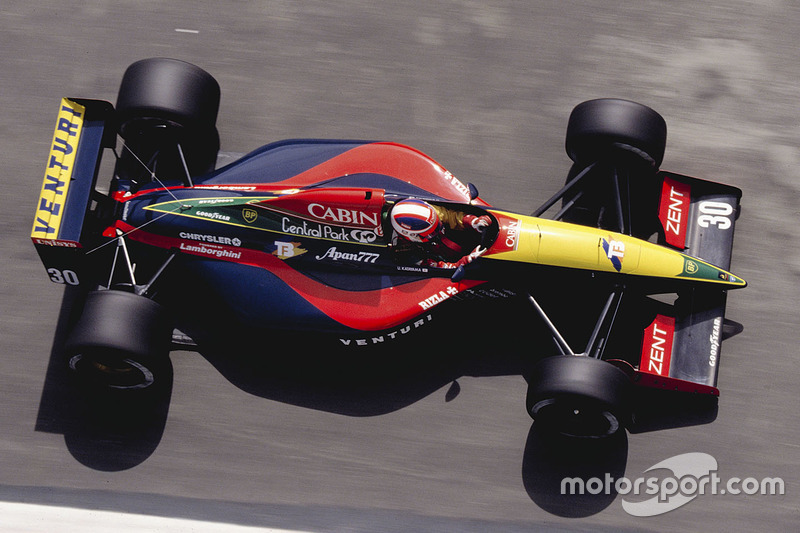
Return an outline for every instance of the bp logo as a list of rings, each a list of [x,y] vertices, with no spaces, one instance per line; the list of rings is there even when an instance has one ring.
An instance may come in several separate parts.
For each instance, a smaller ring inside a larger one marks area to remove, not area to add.
[[[242,213],[243,219],[248,223],[253,223],[257,219],[258,215],[257,210],[250,208],[243,208]]]
[[[696,274],[699,269],[699,268],[698,264],[693,261],[689,260],[686,260],[685,268],[688,274]]]

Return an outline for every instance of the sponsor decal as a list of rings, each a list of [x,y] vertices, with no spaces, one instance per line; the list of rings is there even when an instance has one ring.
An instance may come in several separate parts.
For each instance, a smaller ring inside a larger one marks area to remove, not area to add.
[[[427,310],[443,302],[453,296],[459,293],[458,289],[454,286],[450,286],[443,290],[442,290],[435,294],[418,303],[418,304],[423,310]]]
[[[194,245],[181,242],[179,247],[181,251],[198,255],[206,255],[221,259],[240,259],[242,254],[239,252],[227,249],[221,246],[215,245]]]
[[[227,222],[231,220],[230,216],[218,212],[200,211],[196,211],[195,215],[202,217],[216,220],[225,221]]]
[[[640,362],[640,371],[664,377],[669,376],[675,326],[675,318],[658,314],[649,327],[645,329]]]
[[[31,235],[32,238],[46,238],[57,237],[64,211],[64,206],[72,176],[78,144],[82,130],[85,108],[79,104],[66,99],[62,99],[55,129]]]
[[[298,225],[288,217],[282,217],[282,231],[286,233],[316,238],[322,238],[322,225],[318,224],[311,225],[304,221],[302,221],[302,225]]]
[[[228,204],[232,203],[236,200],[233,198],[210,198],[208,199],[201,199],[197,201],[198,205],[209,205]]]
[[[258,218],[258,214],[256,210],[252,208],[246,207],[242,209],[242,216],[245,222],[249,223],[253,223]]]
[[[281,230],[285,233],[315,238],[320,238],[344,241],[350,242],[348,230],[344,228],[337,228],[325,225],[306,222],[296,223],[287,217],[282,217],[282,223]]]
[[[184,239],[200,241],[237,247],[241,245],[241,239],[233,237],[235,238],[214,235],[200,234],[184,232],[180,232],[179,236]]]
[[[669,177],[665,177],[662,186],[661,201],[659,211],[659,218],[664,228],[666,243],[681,249],[685,248],[686,235],[689,212],[691,187],[686,184],[675,180]]]
[[[458,192],[465,196],[465,197],[469,198],[469,190],[468,186],[455,177],[450,171],[445,171],[442,176],[459,191]]]
[[[684,266],[681,276],[715,282],[718,281],[735,284],[744,284],[744,280],[728,273],[699,259],[684,256]]]
[[[601,239],[602,243],[602,247],[613,266],[618,272],[622,270],[622,262],[624,258],[625,250],[625,246],[624,242],[615,240],[610,235],[608,239]]]
[[[328,207],[318,203],[313,203],[308,205],[308,213],[318,219],[345,225],[353,225],[379,227],[379,213],[367,213],[360,210]]]
[[[299,242],[295,242],[275,241],[274,243],[275,249],[272,254],[283,260],[284,260],[301,255],[307,252],[307,250],[302,248],[301,247]]]
[[[475,289],[468,289],[460,292],[454,299],[461,300],[490,299],[507,299],[518,296],[515,292],[507,289],[489,288],[490,289],[480,288]]]
[[[354,229],[349,232],[354,241],[364,243],[371,243],[376,241],[378,237],[379,233],[382,233],[382,231],[378,231]]]
[[[710,345],[709,362],[709,367],[715,367],[717,363],[719,356],[722,322],[722,317],[716,317],[713,322],[712,332],[709,338]]]
[[[210,219],[216,221],[238,226],[247,227],[259,217],[256,209],[247,204],[272,198],[273,197],[232,197],[230,198],[191,198],[169,201],[145,206],[144,210],[196,218]]]
[[[49,239],[33,238],[32,240],[34,244],[39,245],[53,246],[57,247],[74,248],[80,248],[83,246],[78,242],[67,240],[53,239]]]
[[[339,338],[340,342],[346,346],[363,346],[379,344],[383,343],[387,340],[395,340],[400,336],[405,335],[414,330],[428,323],[434,318],[429,314],[419,318],[413,322],[406,325],[397,330],[383,333],[367,338]]]
[[[505,235],[505,245],[508,249],[513,250],[517,249],[520,224],[521,224],[519,220],[513,220],[503,227]]]
[[[346,261],[366,263],[374,264],[377,260],[380,254],[363,251],[355,252],[339,252],[335,246],[328,249],[324,254],[315,256],[317,260],[332,259],[330,260],[337,261],[342,260]]]
[[[195,185],[194,188],[197,189],[221,190],[228,191],[252,191],[257,189],[259,187],[252,185],[204,185]]]
[[[497,220],[499,227],[499,233],[492,247],[495,252],[509,252],[517,250],[519,242],[521,227],[521,222],[519,219],[510,217],[500,213],[495,212],[493,214]]]
[[[331,226],[310,220],[278,215],[275,211],[262,206],[254,207],[250,203],[271,199],[273,197],[260,197],[244,198],[217,199],[211,198],[173,200],[143,207],[145,211],[154,211],[173,215],[212,220],[218,222],[250,229],[321,239],[348,242],[358,242],[366,245],[375,244],[381,234],[380,228],[359,228]],[[205,242],[216,242],[201,237],[196,239]],[[212,202],[210,206],[200,204],[206,201]],[[227,202],[218,205],[213,202]]]

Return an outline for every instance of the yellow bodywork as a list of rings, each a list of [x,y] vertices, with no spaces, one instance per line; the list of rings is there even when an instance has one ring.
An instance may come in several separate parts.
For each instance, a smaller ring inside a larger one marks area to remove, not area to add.
[[[502,221],[507,219],[514,219],[515,249],[509,251],[490,248],[485,258],[603,272],[672,279],[684,279],[725,285],[729,288],[745,287],[746,283],[743,279],[704,261],[663,246],[626,235],[585,226],[503,212],[495,212],[501,215],[500,237],[507,231]]]

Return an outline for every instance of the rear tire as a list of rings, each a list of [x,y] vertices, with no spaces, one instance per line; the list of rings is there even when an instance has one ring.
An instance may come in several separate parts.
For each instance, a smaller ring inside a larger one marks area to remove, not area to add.
[[[164,309],[156,302],[142,296],[118,290],[104,290],[89,292],[81,317],[70,335],[66,345],[69,367],[84,386],[96,390],[126,392],[154,390],[171,382],[171,367],[168,356],[171,339],[172,327]]]
[[[547,357],[536,365],[530,377],[526,404],[529,415],[545,430],[568,436],[586,438],[601,438],[616,434],[628,421],[628,403],[632,387],[629,377],[621,370],[608,362],[583,356],[566,356]]]
[[[120,135],[137,158],[147,165],[156,166],[155,171],[161,179],[181,178],[185,174],[176,146],[180,143],[191,176],[213,170],[219,148],[219,137],[215,126],[220,102],[220,86],[209,73],[192,64],[170,58],[149,58],[134,63],[128,67],[121,81],[116,107]],[[141,163],[132,159],[132,168],[141,167]]]

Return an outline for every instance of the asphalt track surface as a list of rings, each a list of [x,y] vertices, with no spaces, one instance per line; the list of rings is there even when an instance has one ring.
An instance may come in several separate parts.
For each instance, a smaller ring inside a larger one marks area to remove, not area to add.
[[[238,2],[224,7],[212,2],[67,2],[6,0],[0,8],[0,169],[0,243],[0,500],[16,509],[41,506],[141,515],[251,527],[315,531],[746,530],[787,531],[800,522],[800,421],[797,362],[800,241],[796,229],[800,196],[800,141],[796,49],[800,10],[794,2],[775,0],[715,2],[442,1]],[[579,101],[611,95],[649,104],[667,118],[669,136],[664,169],[736,185],[744,190],[743,212],[737,227],[732,269],[751,284],[729,296],[728,315],[745,329],[724,343],[719,382],[722,393],[715,422],[632,434],[600,446],[557,446],[538,435],[524,409],[525,382],[520,373],[540,345],[525,335],[527,323],[499,311],[490,328],[460,329],[458,316],[444,332],[420,331],[417,341],[378,351],[346,351],[279,334],[266,335],[245,354],[173,351],[174,380],[168,402],[152,407],[145,417],[121,408],[94,415],[76,396],[61,367],[59,313],[71,307],[70,295],[48,281],[28,236],[60,96],[77,96],[113,100],[126,65],[152,55],[176,57],[201,65],[221,82],[223,98],[218,125],[224,150],[246,152],[274,139],[307,137],[382,139],[411,144],[435,158],[462,180],[476,183],[487,202],[527,214],[557,189],[569,165],[562,142],[569,112]],[[623,510],[620,495],[561,496],[558,482],[565,474],[636,479],[657,462],[692,451],[714,456],[721,479],[782,477],[785,495],[705,494],[664,515],[635,518]],[[86,514],[75,530],[90,527],[93,514]],[[19,527],[0,515],[1,531]],[[30,512],[31,528],[47,513]]]

